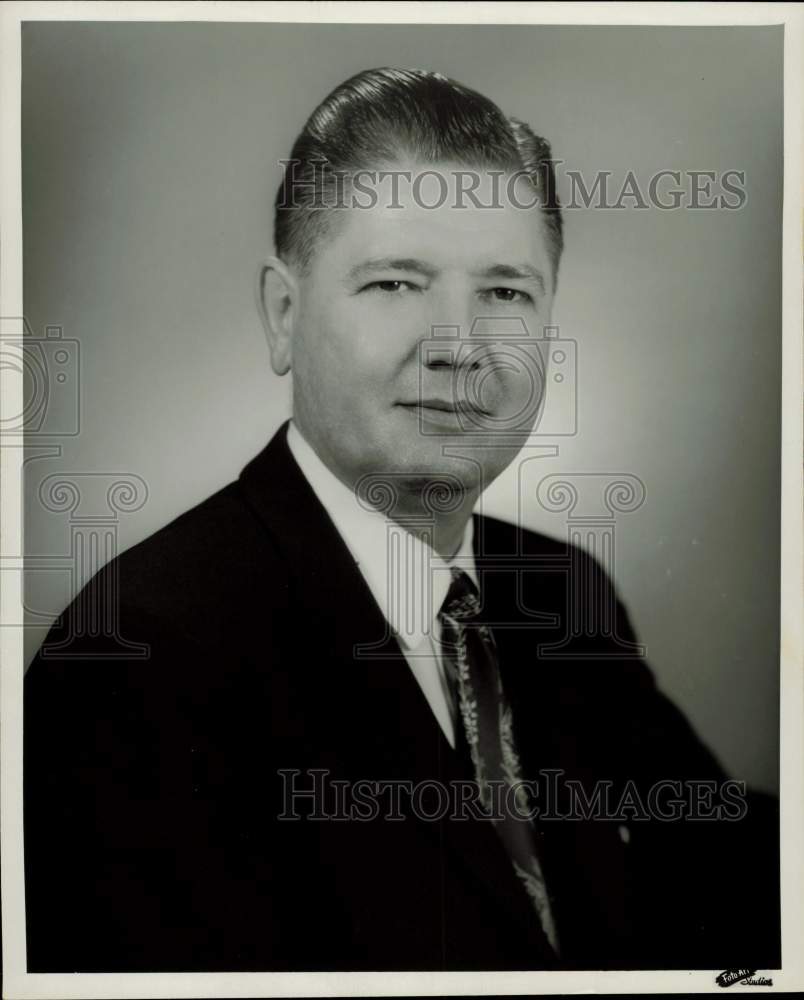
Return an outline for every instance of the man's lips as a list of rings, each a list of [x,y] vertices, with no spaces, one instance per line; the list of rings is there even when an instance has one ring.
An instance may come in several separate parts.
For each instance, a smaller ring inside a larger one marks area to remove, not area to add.
[[[434,411],[450,414],[456,414],[463,413],[473,415],[489,415],[487,411],[475,404],[464,400],[447,399],[432,397],[398,403],[402,407],[413,410]]]

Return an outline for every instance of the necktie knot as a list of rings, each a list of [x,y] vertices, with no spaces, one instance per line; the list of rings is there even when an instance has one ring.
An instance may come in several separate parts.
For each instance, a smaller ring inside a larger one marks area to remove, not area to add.
[[[476,586],[466,572],[457,568],[451,568],[452,581],[442,607],[441,614],[455,621],[467,621],[476,617],[481,612],[479,594]]]

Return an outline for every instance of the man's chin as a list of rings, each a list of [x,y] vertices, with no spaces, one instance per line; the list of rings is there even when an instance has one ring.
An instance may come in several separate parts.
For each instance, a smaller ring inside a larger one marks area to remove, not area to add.
[[[453,489],[478,494],[484,489],[512,462],[524,443],[502,442],[498,437],[488,436],[452,435],[437,439],[432,437],[425,442],[420,440],[387,453],[385,462],[374,466],[371,474],[379,480],[386,473],[389,480],[395,481],[396,488],[417,492],[440,485],[442,489]]]

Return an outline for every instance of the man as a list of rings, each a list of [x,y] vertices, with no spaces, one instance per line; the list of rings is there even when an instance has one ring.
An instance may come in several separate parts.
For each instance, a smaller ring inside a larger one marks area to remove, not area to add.
[[[594,560],[549,539],[473,513],[481,492],[514,460],[540,417],[545,371],[540,333],[549,323],[563,241],[548,144],[482,96],[435,73],[375,69],[343,83],[315,110],[294,146],[276,202],[275,254],[261,268],[257,292],[276,373],[293,375],[293,417],[233,483],[106,566],[75,600],[48,637],[26,679],[25,816],[29,971],[345,970],[768,967],[779,964],[773,838],[765,804],[751,799],[746,811],[711,808],[726,776],[677,711],[657,690],[610,584]],[[689,786],[709,791],[709,814],[670,815],[658,787],[683,801]],[[598,626],[554,656],[580,600]],[[621,807],[613,813],[594,806],[602,790]]]

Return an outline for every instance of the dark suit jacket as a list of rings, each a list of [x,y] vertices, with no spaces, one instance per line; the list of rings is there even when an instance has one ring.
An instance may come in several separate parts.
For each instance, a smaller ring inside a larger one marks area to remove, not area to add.
[[[494,830],[483,819],[428,821],[414,817],[403,795],[400,819],[284,821],[290,770],[300,788],[311,786],[313,769],[334,781],[450,781],[472,777],[467,761],[449,746],[345,545],[289,453],[284,427],[233,483],[114,560],[91,581],[55,626],[26,676],[24,755],[28,971],[536,969],[556,966]],[[549,655],[566,630],[569,598],[580,579],[604,600],[614,593],[597,564],[563,544],[492,519],[476,518],[475,542],[486,619],[493,625],[524,773],[530,780],[555,768],[591,792],[599,781],[646,790],[658,780],[724,780],[721,768],[664,696],[641,659],[624,655],[621,640],[634,641],[625,613],[614,600],[613,625]],[[634,816],[626,844],[620,823],[598,818],[541,821],[539,829],[562,942],[561,967],[573,968],[775,967],[778,963],[778,832],[773,806],[756,797],[741,822],[665,822]],[[99,612],[116,624],[116,635],[100,626]]]

